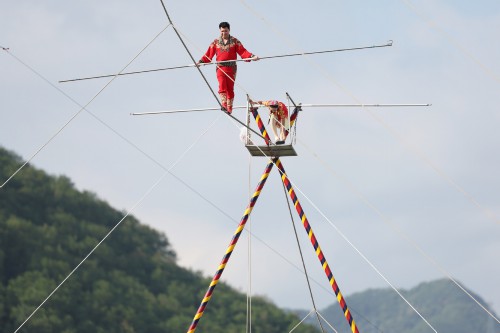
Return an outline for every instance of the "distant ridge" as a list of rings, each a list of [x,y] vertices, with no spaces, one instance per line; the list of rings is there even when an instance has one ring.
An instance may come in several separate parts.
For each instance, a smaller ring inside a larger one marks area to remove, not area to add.
[[[500,325],[482,309],[452,282],[446,279],[441,279],[422,283],[409,290],[399,290],[412,304],[431,324],[440,333],[500,333]],[[433,332],[426,324],[391,288],[385,289],[372,289],[346,296],[354,317],[361,332],[368,333],[394,332],[401,333],[420,333]],[[350,329],[344,323],[345,319],[337,303],[334,303],[319,312],[341,333],[349,333]],[[303,317],[310,311],[296,310],[292,311]],[[468,291],[472,295],[484,305],[486,304],[480,296]],[[317,320],[311,316],[306,321],[317,326]]]

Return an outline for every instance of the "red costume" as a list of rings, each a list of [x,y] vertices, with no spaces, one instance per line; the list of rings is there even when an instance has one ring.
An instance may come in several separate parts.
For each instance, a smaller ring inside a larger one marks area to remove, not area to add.
[[[269,100],[267,101],[258,101],[257,104],[263,105],[269,108],[270,112],[270,119],[272,130],[275,136],[276,144],[283,144],[290,128],[290,123],[288,109],[285,104],[279,101],[273,100]]]
[[[282,122],[288,119],[288,109],[285,104],[280,101],[268,100],[270,101],[265,101],[261,103],[269,108],[272,105],[278,105],[278,108],[276,112],[271,111],[276,117],[278,121]]]
[[[236,62],[238,53],[242,59],[248,59],[253,57],[253,54],[246,50],[240,41],[236,38],[230,35],[226,44],[221,36],[220,38],[214,40],[210,45],[206,53],[199,62],[202,63],[210,63],[215,54],[216,58],[216,62],[223,62],[218,65],[216,71],[217,77],[219,84],[219,93],[222,106],[227,109],[228,112],[232,112],[232,108],[234,97],[234,82],[236,78],[237,66]]]

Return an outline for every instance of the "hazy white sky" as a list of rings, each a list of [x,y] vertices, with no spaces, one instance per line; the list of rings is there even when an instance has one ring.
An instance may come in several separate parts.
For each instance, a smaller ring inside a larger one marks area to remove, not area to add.
[[[170,15],[197,60],[217,35],[219,21],[230,21],[231,31],[253,53],[264,56],[383,44],[393,39],[393,47],[360,51],[268,60],[239,64],[235,104],[245,104],[245,93],[256,99],[284,99],[287,91],[299,103],[433,103],[428,108],[351,108],[305,109],[298,118],[296,150],[299,156],[282,160],[344,296],[369,288],[389,287],[386,281],[401,289],[450,274],[500,312],[500,221],[499,133],[500,71],[500,4],[496,1],[401,1],[326,1],[303,2],[259,1],[166,1]],[[212,95],[196,69],[183,69],[117,78],[93,100],[110,79],[58,84],[59,80],[120,72],[168,23],[159,1],[1,1],[0,46],[11,49],[0,53],[0,144],[27,159],[43,146],[31,163],[53,174],[65,174],[81,189],[92,191],[115,207],[127,211],[139,203],[132,213],[142,221],[167,234],[178,255],[180,264],[213,276],[267,161],[263,158],[251,158],[239,139],[240,126],[218,111],[137,117],[129,113],[217,106]],[[279,177],[274,169],[251,217],[252,243],[242,237],[221,279],[245,292],[248,284],[248,254],[251,247],[252,292],[266,296],[281,307],[312,308],[304,278],[296,267],[302,267]],[[170,26],[126,68],[130,71],[190,64],[190,58]],[[336,301],[301,225],[297,225],[318,305],[322,307]],[[213,88],[217,88],[213,66],[202,69]],[[168,174],[155,186],[167,168],[199,194]],[[67,96],[37,76],[15,58],[34,69]],[[88,108],[73,118],[81,108],[68,97]],[[234,114],[243,121],[246,115],[240,110]]]

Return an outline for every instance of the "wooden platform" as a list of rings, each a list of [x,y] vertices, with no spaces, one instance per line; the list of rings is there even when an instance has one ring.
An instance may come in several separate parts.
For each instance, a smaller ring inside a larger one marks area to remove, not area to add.
[[[293,156],[298,156],[292,145],[278,145],[264,146],[246,145],[246,147],[252,156],[270,157]]]

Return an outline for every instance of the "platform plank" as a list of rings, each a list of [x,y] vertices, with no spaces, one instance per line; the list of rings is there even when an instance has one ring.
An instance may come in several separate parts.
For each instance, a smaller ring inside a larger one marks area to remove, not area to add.
[[[246,147],[252,156],[258,156],[264,157],[266,156],[271,157],[294,156],[298,156],[292,145],[278,145],[264,146],[246,145]]]

